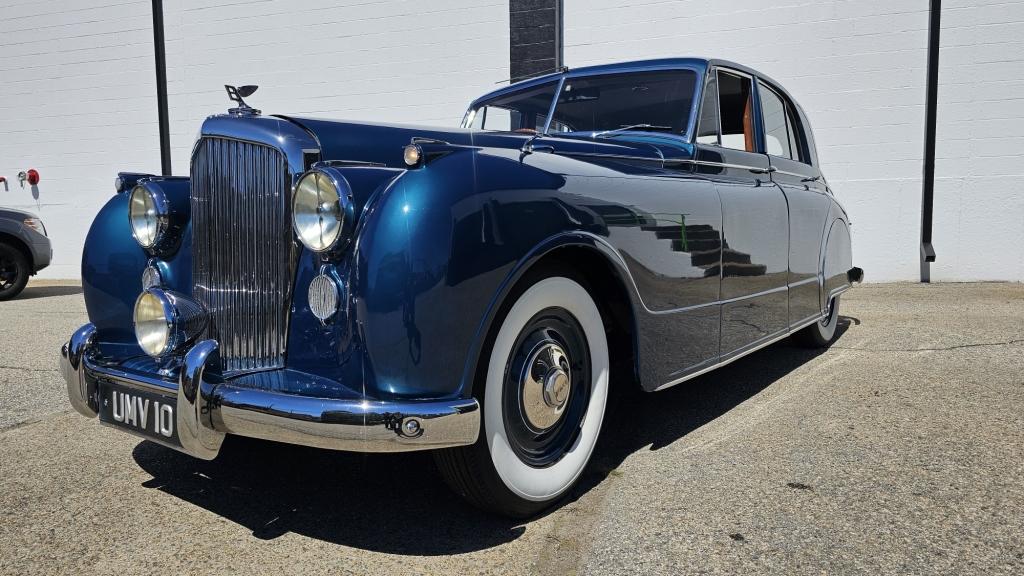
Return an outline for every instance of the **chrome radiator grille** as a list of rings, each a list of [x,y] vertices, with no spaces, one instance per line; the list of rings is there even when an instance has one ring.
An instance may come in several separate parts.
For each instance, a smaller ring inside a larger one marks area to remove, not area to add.
[[[211,336],[219,342],[224,371],[229,374],[283,367],[286,348],[289,311],[296,255],[289,218],[290,181],[286,160],[282,152],[271,146],[229,139],[205,137],[196,147],[191,164],[191,190],[194,297],[206,307],[211,317]]]

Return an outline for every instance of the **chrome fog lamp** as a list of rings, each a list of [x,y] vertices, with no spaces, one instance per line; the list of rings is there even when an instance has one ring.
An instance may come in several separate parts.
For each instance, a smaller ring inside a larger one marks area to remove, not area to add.
[[[350,186],[342,174],[335,169],[327,167],[310,170],[299,179],[293,191],[293,227],[300,241],[310,250],[316,252],[324,252],[342,244],[340,240],[349,236],[354,225],[354,211]]]
[[[139,184],[134,187],[129,197],[129,216],[132,234],[141,247],[148,249],[154,249],[166,233],[169,224],[169,206],[166,198],[160,189]]]
[[[133,318],[136,337],[139,345],[145,353],[155,358],[160,358],[195,340],[204,331],[206,324],[206,313],[199,304],[182,295],[156,288],[146,290],[140,295],[135,304]]]

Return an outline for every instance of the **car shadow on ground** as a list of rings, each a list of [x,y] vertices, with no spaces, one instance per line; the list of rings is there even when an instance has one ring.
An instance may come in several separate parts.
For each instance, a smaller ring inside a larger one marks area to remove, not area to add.
[[[447,488],[437,474],[429,453],[381,454],[356,454],[327,451],[241,438],[229,437],[218,459],[206,463],[147,441],[138,444],[132,453],[138,465],[154,477],[142,485],[165,492],[250,529],[256,538],[272,539],[289,532],[365,550],[408,555],[446,555],[482,550],[515,540],[527,530],[523,523],[475,511]],[[656,450],[674,442],[740,404],[823,352],[796,347],[786,340],[708,374],[655,394],[627,393],[617,397],[617,406],[610,412],[590,466],[573,492],[549,514],[580,498],[608,477],[629,455],[641,450]],[[845,332],[857,319],[840,317],[838,331]]]
[[[24,288],[23,292],[13,300],[23,300],[61,296],[82,294],[82,287],[77,285],[56,285],[34,286],[30,284]]]

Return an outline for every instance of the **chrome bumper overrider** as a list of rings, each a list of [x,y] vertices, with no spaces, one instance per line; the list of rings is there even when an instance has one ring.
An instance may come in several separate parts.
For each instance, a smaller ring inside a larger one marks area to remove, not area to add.
[[[194,345],[185,355],[175,391],[173,382],[126,372],[92,362],[90,356],[95,327],[89,323],[76,331],[61,350],[60,369],[67,384],[69,399],[76,411],[88,417],[97,417],[99,410],[98,379],[137,389],[177,396],[176,425],[180,446],[173,447],[198,458],[211,459],[217,456],[225,433],[329,449],[364,452],[392,452],[441,448],[472,444],[477,438],[480,420],[479,403],[473,399],[406,401],[383,401],[368,399],[333,399],[302,396],[232,385],[231,381],[211,383],[202,378],[207,364],[217,360],[218,343],[213,340],[203,340]]]

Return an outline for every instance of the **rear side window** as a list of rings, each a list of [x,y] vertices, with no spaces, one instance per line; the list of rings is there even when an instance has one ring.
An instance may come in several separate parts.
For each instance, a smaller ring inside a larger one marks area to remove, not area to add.
[[[761,99],[762,116],[765,131],[766,151],[769,155],[791,159],[797,161],[803,161],[798,135],[799,129],[794,117],[792,108],[779,94],[763,83],[759,82],[759,92]]]
[[[720,143],[722,147],[751,152],[756,152],[752,95],[752,82],[750,78],[718,70],[719,118],[721,139]]]

